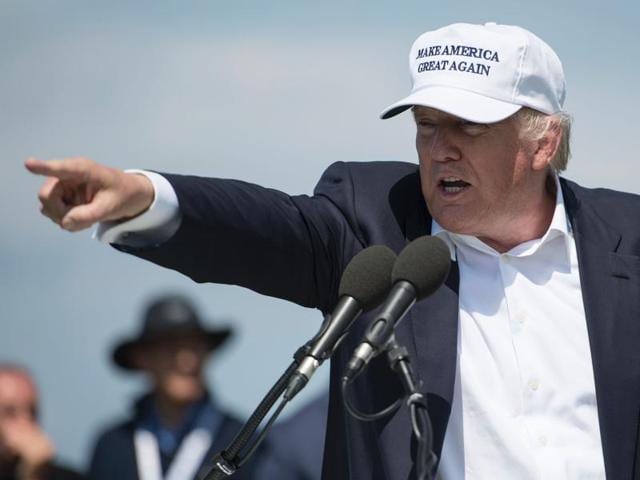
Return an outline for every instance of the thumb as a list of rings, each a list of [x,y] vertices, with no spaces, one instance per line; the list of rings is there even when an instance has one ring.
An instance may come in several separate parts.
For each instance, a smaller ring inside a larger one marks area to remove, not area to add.
[[[108,210],[105,201],[96,196],[91,203],[78,205],[70,209],[63,217],[60,222],[63,229],[73,232],[82,230],[91,227],[92,225],[105,219]]]

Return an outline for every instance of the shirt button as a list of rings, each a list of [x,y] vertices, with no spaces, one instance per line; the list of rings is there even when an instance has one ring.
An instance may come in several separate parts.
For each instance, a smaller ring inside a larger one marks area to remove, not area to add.
[[[540,436],[538,440],[539,444],[539,445],[543,447],[547,445],[548,441],[547,437],[543,435],[544,436]]]
[[[539,386],[539,381],[535,379],[531,379],[533,380],[529,380],[528,384],[529,388],[533,391],[537,391],[540,385]]]
[[[526,320],[526,314],[522,312],[520,312],[515,315],[515,320],[518,322],[516,323],[524,324]]]

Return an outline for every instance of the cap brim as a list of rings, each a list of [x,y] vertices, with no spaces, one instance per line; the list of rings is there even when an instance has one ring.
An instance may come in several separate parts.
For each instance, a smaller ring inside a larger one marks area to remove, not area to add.
[[[522,108],[522,106],[488,97],[466,90],[442,86],[431,86],[419,90],[386,108],[379,117],[385,119],[392,117],[414,106],[421,106],[430,107],[469,121],[479,123],[493,123],[503,120],[512,115]]]

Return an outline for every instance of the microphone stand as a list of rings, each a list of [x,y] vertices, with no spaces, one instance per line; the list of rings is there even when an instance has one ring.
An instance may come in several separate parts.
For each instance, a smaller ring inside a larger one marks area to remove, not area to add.
[[[294,355],[294,360],[265,396],[227,449],[217,453],[207,465],[203,468],[198,476],[199,480],[224,480],[233,475],[255,452],[266,436],[272,425],[291,398],[285,394],[280,404],[256,439],[245,454],[241,456],[241,452],[245,449],[261,423],[276,402],[283,394],[300,363],[310,349],[310,341],[296,351]]]
[[[392,370],[397,374],[402,385],[405,395],[381,411],[374,413],[364,413],[356,409],[351,403],[347,394],[347,387],[365,370],[359,369],[352,375],[344,375],[342,383],[342,392],[346,410],[354,417],[362,421],[375,421],[397,412],[405,399],[411,415],[412,432],[417,442],[417,452],[415,462],[416,480],[431,480],[437,461],[437,456],[432,452],[433,438],[432,427],[428,413],[426,397],[419,391],[419,385],[414,375],[411,367],[409,354],[407,349],[399,344],[392,331],[383,347],[387,354],[387,359]]]
[[[404,389],[407,406],[409,407],[413,434],[417,441],[416,468],[417,480],[432,480],[433,471],[437,462],[437,456],[432,452],[433,436],[431,422],[428,414],[426,397],[420,392],[410,362],[408,351],[404,346],[399,345],[393,333],[387,344],[387,357],[390,367],[398,376]]]

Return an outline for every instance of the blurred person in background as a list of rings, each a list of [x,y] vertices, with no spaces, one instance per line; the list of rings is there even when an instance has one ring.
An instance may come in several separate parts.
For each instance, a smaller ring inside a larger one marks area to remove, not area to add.
[[[38,423],[38,408],[39,400],[36,385],[28,372],[20,366],[0,363],[0,480],[82,480],[79,474],[58,465],[54,462],[55,450],[53,444]]]
[[[159,298],[150,303],[144,315],[142,328],[137,337],[120,342],[113,351],[113,362],[126,372],[142,372],[150,382],[151,390],[136,401],[131,418],[108,429],[99,435],[90,464],[89,479],[94,480],[189,480],[195,478],[202,465],[210,456],[227,447],[241,427],[241,422],[220,408],[206,387],[203,373],[207,358],[229,338],[232,330],[225,328],[211,329],[204,326],[192,303],[184,297],[172,295]],[[236,475],[240,479],[252,479],[252,467],[251,462]]]

